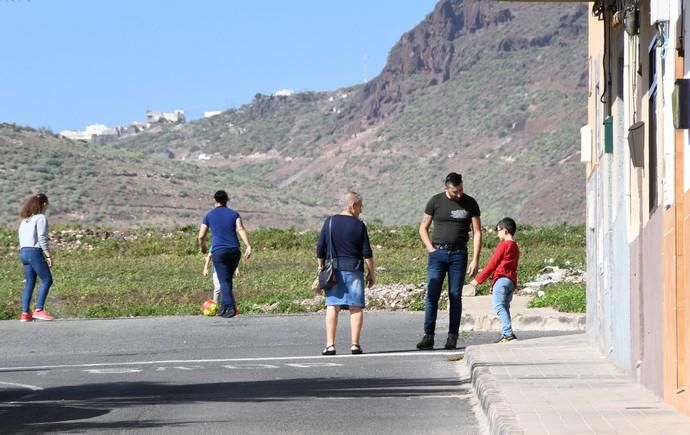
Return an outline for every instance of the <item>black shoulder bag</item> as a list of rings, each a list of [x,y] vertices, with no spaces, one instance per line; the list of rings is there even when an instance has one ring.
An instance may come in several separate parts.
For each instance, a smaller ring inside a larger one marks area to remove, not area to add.
[[[332,244],[332,215],[329,219],[329,236],[327,241],[328,257],[324,262],[324,264],[321,268],[318,275],[318,288],[322,290],[327,290],[334,286],[337,281],[333,265]]]

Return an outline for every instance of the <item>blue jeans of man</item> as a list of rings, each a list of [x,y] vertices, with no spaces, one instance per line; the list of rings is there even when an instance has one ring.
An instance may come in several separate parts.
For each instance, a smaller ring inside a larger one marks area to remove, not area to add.
[[[233,279],[234,273],[239,263],[241,255],[239,249],[235,248],[228,249],[223,248],[212,251],[212,261],[220,283],[221,295],[221,301],[219,313],[224,313],[227,309],[235,310],[235,301],[233,293]]]
[[[37,278],[40,278],[40,283],[38,295],[36,301],[35,308],[40,310],[44,309],[46,297],[53,282],[52,274],[45,258],[41,248],[32,248],[26,247],[20,249],[20,259],[23,265],[25,278],[25,285],[22,297],[22,312],[29,312],[33,293]]]
[[[510,313],[510,303],[512,299],[515,287],[514,283],[508,277],[500,277],[494,282],[492,289],[492,304],[502,324],[502,336],[509,336],[513,335],[511,318]]]
[[[437,249],[428,255],[427,269],[428,273],[427,290],[425,304],[425,312],[424,333],[428,335],[434,335],[435,331],[439,299],[446,274],[448,275],[449,307],[449,334],[459,335],[459,331],[462,307],[461,297],[467,265],[467,250],[453,250]]]

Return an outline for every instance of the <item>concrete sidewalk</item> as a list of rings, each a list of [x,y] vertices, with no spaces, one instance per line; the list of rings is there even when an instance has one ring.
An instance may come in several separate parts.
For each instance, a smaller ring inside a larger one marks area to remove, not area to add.
[[[510,311],[514,328],[519,338],[519,331],[538,331],[542,330],[561,331],[584,331],[586,323],[586,316],[582,313],[561,313],[551,308],[527,308],[528,302],[533,298],[529,296],[516,296],[512,299]],[[493,309],[490,295],[483,296],[462,296],[462,311],[461,330],[465,331],[476,330],[491,330],[500,331],[501,323]]]
[[[465,360],[474,388],[488,421],[491,434],[690,434],[690,419],[664,403],[659,397],[635,382],[590,345],[582,332],[577,334],[515,341],[507,343],[470,346],[465,350]],[[520,337],[520,328],[515,328],[515,334]]]

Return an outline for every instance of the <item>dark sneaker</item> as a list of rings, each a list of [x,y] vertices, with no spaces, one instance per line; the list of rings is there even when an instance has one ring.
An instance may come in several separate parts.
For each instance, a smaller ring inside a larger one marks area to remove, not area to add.
[[[429,350],[433,349],[434,343],[434,335],[427,334],[425,334],[421,341],[417,343],[416,347],[420,350]]]
[[[517,337],[513,334],[507,336],[503,336],[496,342],[499,343],[504,343],[512,341],[517,340]]]
[[[219,315],[222,317],[227,318],[231,318],[239,314],[239,310],[238,310],[233,306],[229,306]]]
[[[458,348],[457,347],[458,335],[453,334],[449,334],[447,338],[447,340],[444,347],[446,350],[450,350]]]

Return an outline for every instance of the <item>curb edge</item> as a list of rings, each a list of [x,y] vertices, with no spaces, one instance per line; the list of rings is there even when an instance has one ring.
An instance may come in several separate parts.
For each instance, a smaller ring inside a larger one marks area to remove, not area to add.
[[[474,391],[489,422],[489,427],[491,435],[513,435],[524,434],[524,431],[517,426],[517,418],[509,403],[501,394],[494,377],[489,369],[479,356],[474,355],[482,351],[474,346],[470,346],[466,348],[464,358],[470,377]]]

